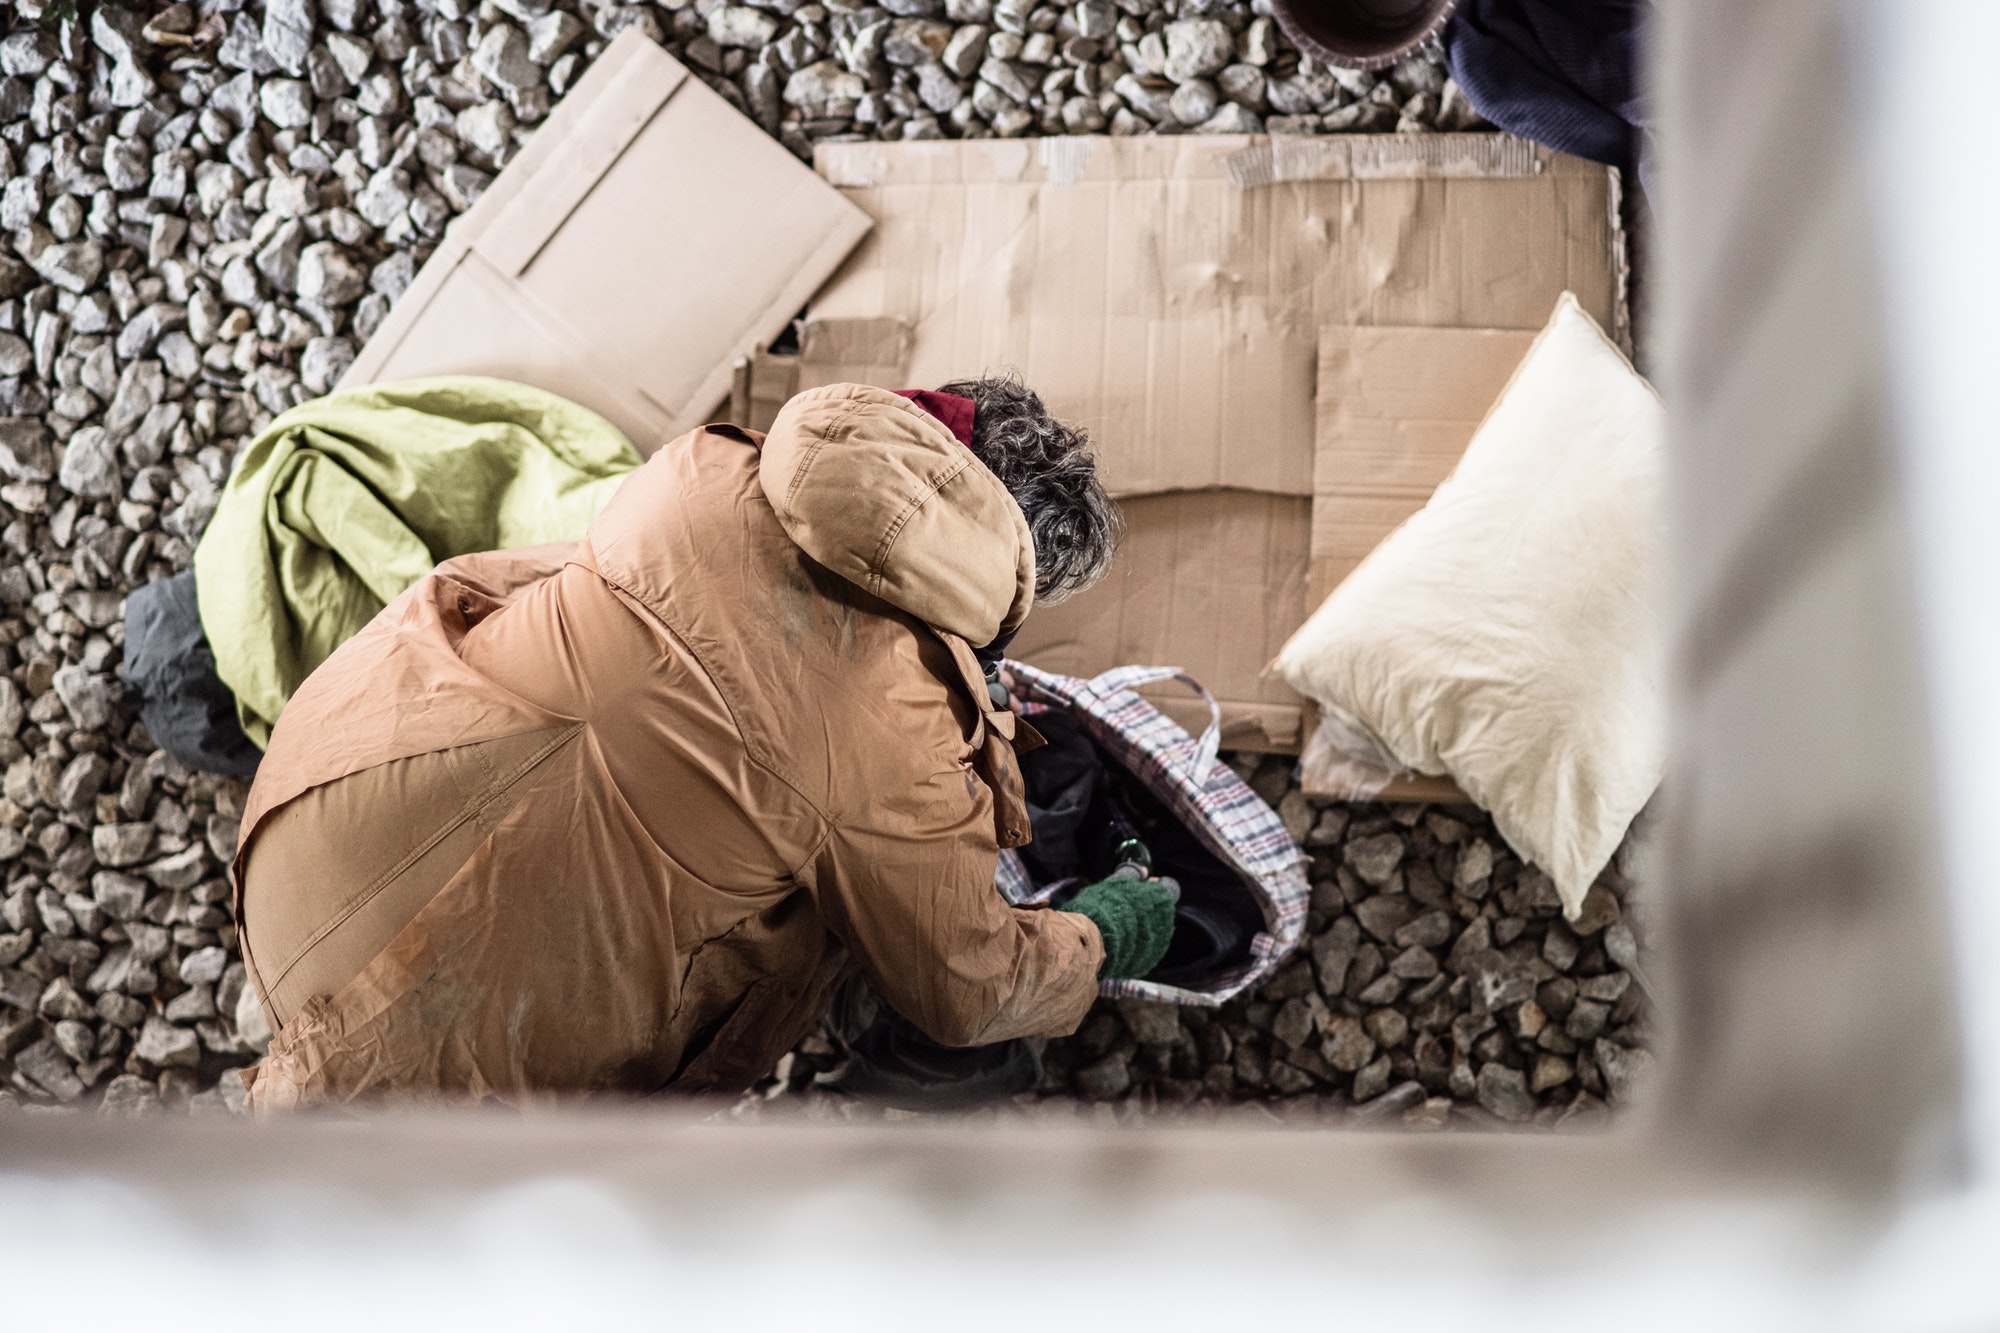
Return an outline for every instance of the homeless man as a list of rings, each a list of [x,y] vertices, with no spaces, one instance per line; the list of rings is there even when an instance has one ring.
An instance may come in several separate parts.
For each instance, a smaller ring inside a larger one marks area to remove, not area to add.
[[[244,956],[277,1038],[248,1080],[253,1107],[445,1096],[521,1101],[539,1092],[739,1091],[761,1077],[819,1016],[833,988],[858,967],[887,1003],[936,1041],[960,1046],[1076,1029],[1104,976],[1139,976],[1159,961],[1173,909],[1160,883],[1119,879],[1089,888],[1064,911],[1010,908],[993,887],[997,850],[1029,839],[1013,740],[1026,736],[974,651],[1009,639],[1034,602],[1087,586],[1109,564],[1117,523],[1081,434],[1057,422],[1019,382],[991,378],[907,396],[850,384],[810,390],[787,403],[767,437],[721,424],[675,440],[629,477],[579,544],[473,555],[444,562],[334,653],[286,706],[249,798],[235,867]]]

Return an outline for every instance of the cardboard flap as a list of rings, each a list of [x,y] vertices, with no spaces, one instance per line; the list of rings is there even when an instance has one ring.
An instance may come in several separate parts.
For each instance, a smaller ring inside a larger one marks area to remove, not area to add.
[[[838,383],[861,383],[892,390],[936,385],[914,386],[907,381],[906,371],[912,336],[910,321],[886,317],[853,319],[808,319],[801,331],[798,388],[802,390]]]
[[[1303,619],[1311,503],[1303,498],[1232,490],[1132,498],[1123,503],[1126,530],[1111,570],[1096,586],[1062,604],[1034,608],[1008,653],[1041,668],[1087,677],[1122,664],[1173,665],[1202,683],[1222,703],[1224,744],[1234,747],[1294,749],[1301,743],[1301,696],[1261,671]],[[1205,705],[1187,700],[1185,690],[1169,686],[1144,693],[1197,735],[1207,721]]]
[[[1317,575],[1337,582],[1424,503],[1453,468],[1535,338],[1526,330],[1335,326],[1321,330],[1314,471],[1312,555],[1324,564]]]
[[[445,240],[350,369],[343,385],[453,373],[504,375],[564,395],[607,416],[644,452],[710,420],[730,393],[735,364],[777,336],[871,226],[868,218],[642,33],[630,28],[617,38],[472,209],[449,228]]]
[[[688,78],[688,71],[654,44],[641,40],[627,44],[628,58],[613,64],[606,81],[590,100],[577,103],[573,122],[558,126],[566,150],[553,156],[536,175],[535,189],[496,217],[478,240],[478,248],[495,267],[513,277],[521,274],[603,175]]]

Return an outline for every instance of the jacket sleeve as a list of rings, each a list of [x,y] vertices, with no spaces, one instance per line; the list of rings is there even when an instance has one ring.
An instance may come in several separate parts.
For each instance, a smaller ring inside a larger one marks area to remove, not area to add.
[[[1070,912],[1011,908],[995,888],[996,847],[991,794],[968,764],[886,779],[871,801],[854,803],[870,813],[863,826],[836,824],[814,863],[819,911],[832,932],[857,956],[877,990],[899,1012],[935,1040],[950,1045],[979,1045],[1026,1035],[1067,1035],[1080,1025],[1095,997],[1103,947],[1094,924]]]

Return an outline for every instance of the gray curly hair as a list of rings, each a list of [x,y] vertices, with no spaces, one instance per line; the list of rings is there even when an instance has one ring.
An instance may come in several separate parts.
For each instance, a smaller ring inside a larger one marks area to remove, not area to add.
[[[1094,456],[1086,433],[1051,416],[1040,397],[1013,374],[955,381],[941,386],[939,391],[973,400],[976,410],[971,446],[976,456],[999,477],[1024,512],[1033,541],[1037,570],[1036,598],[1041,603],[1056,604],[1094,584],[1110,566],[1123,523],[1118,510],[1097,478]]]

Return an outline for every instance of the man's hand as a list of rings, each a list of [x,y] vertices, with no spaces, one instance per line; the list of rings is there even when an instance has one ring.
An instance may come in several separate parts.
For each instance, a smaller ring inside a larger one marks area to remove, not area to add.
[[[1092,884],[1079,891],[1062,909],[1089,917],[1098,928],[1104,944],[1104,961],[1098,973],[1100,979],[1126,979],[1142,977],[1157,967],[1165,954],[1173,932],[1176,891],[1170,880],[1160,879],[1114,878]]]

